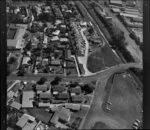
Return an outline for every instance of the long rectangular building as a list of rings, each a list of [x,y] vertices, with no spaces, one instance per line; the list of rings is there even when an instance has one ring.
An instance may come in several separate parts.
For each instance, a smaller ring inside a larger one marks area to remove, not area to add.
[[[9,26],[7,32],[7,48],[10,49],[10,48],[13,49],[11,48],[15,49],[19,49],[23,47],[24,45],[24,41],[23,37],[26,31],[27,25],[17,24],[13,25],[15,24],[13,24]]]

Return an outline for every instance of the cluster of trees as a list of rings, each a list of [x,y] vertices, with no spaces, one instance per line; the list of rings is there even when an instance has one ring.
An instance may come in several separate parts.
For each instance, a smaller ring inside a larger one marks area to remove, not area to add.
[[[81,86],[81,90],[85,92],[85,94],[89,94],[92,93],[95,88],[93,84],[94,83],[90,83],[86,84],[80,85]],[[80,84],[77,82],[73,82],[75,83],[71,83],[70,86],[72,88],[78,86]]]
[[[91,84],[86,84],[81,87],[82,91],[86,92],[85,93],[85,94],[89,94],[93,92],[94,88],[95,88],[93,84],[89,83]]]
[[[94,5],[94,8],[97,15],[100,19],[102,23],[108,31],[110,36],[111,36],[108,40],[110,41],[110,45],[111,44],[113,49],[120,51],[123,55],[123,56],[126,60],[128,62],[134,62],[134,60],[130,53],[126,48],[127,43],[125,41],[124,32],[115,25],[112,20],[107,20],[98,13],[97,8],[99,8]]]
[[[56,76],[58,77],[55,77],[53,81],[52,80],[51,85],[58,85],[59,83],[62,79],[63,78]]]
[[[49,13],[42,13],[38,16],[38,20],[41,21],[45,22],[46,21],[53,22],[54,21],[54,17]]]
[[[9,61],[7,63],[7,76],[11,74],[14,68],[14,67],[17,63],[17,58],[13,56],[11,57],[10,57]]]
[[[43,76],[43,77],[40,78],[37,82],[37,84],[41,85],[45,83],[47,80],[47,78]]]

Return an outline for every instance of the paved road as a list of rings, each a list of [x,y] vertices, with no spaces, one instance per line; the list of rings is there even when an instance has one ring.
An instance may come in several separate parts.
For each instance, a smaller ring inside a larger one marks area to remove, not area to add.
[[[142,70],[142,66],[141,63],[128,63],[126,64],[120,64],[109,68],[105,70],[99,71],[101,72],[93,73],[92,75],[83,77],[73,76],[64,77],[66,76],[60,76],[65,80],[70,81],[79,80],[85,82],[87,82],[88,80],[88,82],[99,79],[101,76],[106,75],[110,75],[116,72],[125,70],[134,67],[132,68],[136,67],[134,68],[141,68]],[[48,76],[47,74],[39,75],[35,75],[31,74],[33,75],[28,75],[23,77],[19,77],[14,75],[12,76],[8,76],[7,79],[10,80],[19,80],[28,81],[35,80],[35,81],[39,80],[41,76],[45,76],[49,82],[50,81],[51,81],[57,76],[53,75],[52,76],[50,75]]]

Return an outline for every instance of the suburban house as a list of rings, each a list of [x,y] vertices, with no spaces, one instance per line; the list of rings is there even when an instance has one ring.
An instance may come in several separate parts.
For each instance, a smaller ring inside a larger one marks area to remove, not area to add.
[[[34,130],[35,126],[36,128],[37,123],[35,119],[36,118],[27,114],[23,114],[16,124],[18,130]]]
[[[34,92],[32,91],[25,91],[23,92],[22,103],[22,108],[33,108]]]

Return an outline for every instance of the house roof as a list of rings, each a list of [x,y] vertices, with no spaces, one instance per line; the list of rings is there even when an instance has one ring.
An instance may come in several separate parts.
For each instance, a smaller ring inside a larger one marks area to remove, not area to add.
[[[117,4],[122,5],[123,4],[122,0],[110,0],[110,3],[113,4]]]
[[[21,129],[24,130],[34,130],[34,129],[37,124],[37,122],[35,121],[32,123],[27,122],[23,128]]]
[[[49,93],[40,93],[40,98],[45,99],[50,99],[51,98],[51,94]]]
[[[17,102],[14,101],[11,105],[11,107],[15,108],[19,110],[21,108],[21,104]]]
[[[82,95],[76,95],[72,96],[72,101],[75,102],[82,102],[84,100],[84,96]]]
[[[30,57],[26,56],[23,58],[22,64],[28,64],[28,62],[30,59]]]
[[[58,111],[59,115],[59,118],[64,119],[62,120],[69,121],[70,119],[71,114],[70,110],[63,107],[62,107],[60,111]]]
[[[22,128],[24,127],[28,120],[28,117],[26,115],[22,115],[21,117],[16,124],[18,126]]]
[[[45,103],[41,102],[37,105],[40,107],[49,107],[50,105],[50,103]]]
[[[22,128],[22,130],[33,130],[37,123],[35,120],[35,118],[27,114],[23,114],[21,118],[20,118],[16,124],[18,126]],[[29,120],[34,122],[32,123],[27,122],[30,121]]]
[[[65,120],[65,121],[69,121],[70,119],[71,114],[70,110],[63,107],[60,107],[54,114],[51,120],[52,123],[57,124],[58,122],[58,120],[59,118]]]
[[[58,41],[59,39],[59,37],[57,36],[53,36],[51,39],[51,41]]]
[[[81,88],[79,87],[75,87],[77,88],[71,88],[70,91],[72,93],[80,94],[81,92]]]
[[[13,38],[11,39],[7,39],[7,46],[10,47],[21,48],[23,43],[22,39],[23,41],[23,35],[24,35],[26,30],[26,26],[18,25],[14,26],[13,26],[9,28],[8,34],[14,33],[12,31],[14,28],[16,31],[14,34]]]
[[[24,91],[23,94],[22,103],[22,107],[25,108],[32,108],[33,106],[33,102],[32,104],[34,96],[34,92],[32,91]]]
[[[62,92],[66,90],[67,89],[63,86],[58,85],[56,86],[55,86],[51,89],[54,91]]]
[[[60,42],[69,42],[68,38],[60,38]]]
[[[59,35],[60,34],[60,30],[57,30],[52,33],[54,35]]]
[[[71,104],[68,103],[66,105],[65,103],[65,108],[75,110],[80,110],[81,106],[80,104],[73,104],[69,103]]]
[[[68,99],[69,98],[69,94],[67,92],[65,93],[60,93],[57,98],[60,99]]]
[[[61,60],[57,59],[56,59],[50,62],[52,63],[50,64],[59,65],[61,64]]]
[[[42,84],[44,85],[36,85],[36,90],[39,91],[47,91],[48,87],[46,84]]]

